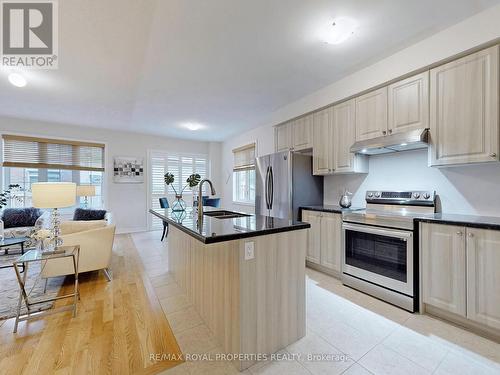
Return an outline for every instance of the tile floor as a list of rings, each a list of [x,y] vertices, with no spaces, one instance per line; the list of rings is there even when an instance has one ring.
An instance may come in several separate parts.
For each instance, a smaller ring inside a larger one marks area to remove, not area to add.
[[[284,349],[280,354],[288,355],[291,360],[260,362],[242,373],[246,375],[302,374],[309,375],[332,374],[358,375],[365,374],[472,374],[476,375],[500,374],[500,345],[470,332],[426,315],[411,314],[405,311],[344,286],[336,279],[312,270],[307,269],[307,333],[304,338]],[[160,243],[161,232],[134,233],[133,238],[155,290],[183,353],[221,353],[217,343],[197,313],[183,295],[180,289],[167,271],[167,259],[168,243]],[[237,370],[229,363],[212,361],[191,361],[164,372],[165,375],[188,374],[238,374]],[[317,358],[308,358],[308,354],[315,354]]]

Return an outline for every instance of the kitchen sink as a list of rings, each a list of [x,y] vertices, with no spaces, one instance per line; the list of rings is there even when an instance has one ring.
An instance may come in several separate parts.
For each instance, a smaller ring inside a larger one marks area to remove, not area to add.
[[[251,215],[241,213],[224,210],[216,210],[218,211],[214,211],[204,212],[204,215],[211,217],[213,217],[219,219],[226,219],[242,217],[247,217]]]

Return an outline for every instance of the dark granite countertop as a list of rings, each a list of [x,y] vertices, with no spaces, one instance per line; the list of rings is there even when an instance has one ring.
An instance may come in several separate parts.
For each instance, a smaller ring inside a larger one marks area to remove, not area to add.
[[[312,206],[303,206],[299,208],[302,210],[307,210],[323,212],[338,213],[348,212],[353,211],[361,210],[365,209],[361,207],[356,207],[344,208],[338,205],[314,205]]]
[[[251,215],[235,218],[220,219],[204,215],[203,226],[198,228],[197,218],[194,214],[192,208],[188,208],[186,211],[178,212],[174,212],[170,209],[151,209],[149,212],[202,242],[208,244],[270,234],[310,228],[310,224],[284,219],[269,217],[258,215]],[[204,212],[224,210],[222,209],[216,209],[207,207]]]
[[[423,215],[415,218],[415,222],[424,222],[440,224],[457,225],[462,226],[479,228],[488,229],[500,230],[500,217],[494,217],[475,215],[450,214],[442,213],[437,213],[435,214],[427,215]]]

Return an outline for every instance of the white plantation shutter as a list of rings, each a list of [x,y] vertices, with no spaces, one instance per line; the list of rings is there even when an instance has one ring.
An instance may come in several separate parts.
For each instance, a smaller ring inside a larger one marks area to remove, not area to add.
[[[166,196],[171,206],[173,203],[176,195],[172,186],[167,186],[164,181],[164,174],[168,172],[173,173],[175,181],[173,185],[179,194],[182,189],[186,184],[186,180],[191,174],[196,173],[200,174],[201,179],[208,178],[208,157],[205,155],[189,155],[173,154],[162,152],[151,152],[149,165],[151,169],[150,194],[151,199],[150,204],[150,208],[155,209],[160,209],[159,199]],[[162,228],[162,224],[161,220],[150,214],[150,229],[158,229]],[[190,204],[192,191],[189,187],[182,193],[187,204]]]
[[[255,169],[255,143],[247,145],[237,148],[233,150],[234,162],[233,171],[243,170]]]

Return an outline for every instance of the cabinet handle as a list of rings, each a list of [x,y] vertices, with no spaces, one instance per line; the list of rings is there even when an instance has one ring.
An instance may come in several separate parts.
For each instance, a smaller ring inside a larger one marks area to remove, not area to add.
[[[497,154],[495,153],[490,153],[490,157],[495,158],[497,157]]]
[[[464,234],[460,231],[458,231],[455,233],[459,236],[462,236]]]
[[[474,234],[472,233],[468,233],[468,235],[470,238],[474,237]]]
[[[383,130],[385,131],[382,131],[382,134],[385,135],[387,134],[387,131]]]
[[[389,134],[392,134],[392,129],[390,129],[388,130]]]

